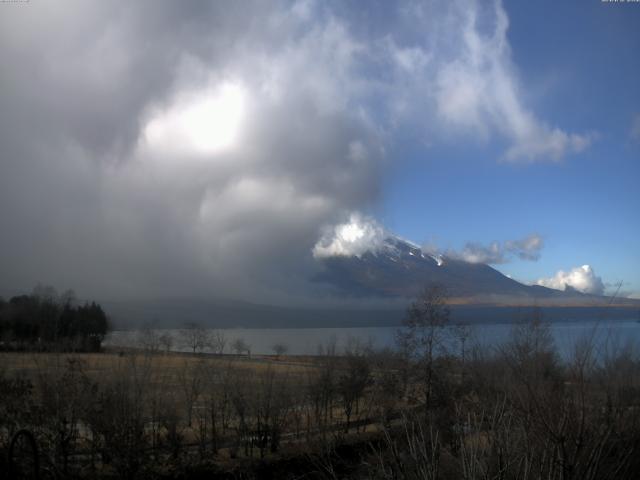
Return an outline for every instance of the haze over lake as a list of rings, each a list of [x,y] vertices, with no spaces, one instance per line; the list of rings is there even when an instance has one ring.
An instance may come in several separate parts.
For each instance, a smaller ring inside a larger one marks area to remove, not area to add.
[[[399,327],[360,327],[358,328],[293,328],[271,329],[242,328],[222,329],[217,331],[223,332],[228,344],[224,353],[232,353],[230,346],[236,339],[243,339],[251,348],[251,353],[258,355],[273,355],[273,345],[279,343],[287,346],[289,355],[316,355],[320,346],[325,347],[335,342],[337,353],[343,353],[346,348],[356,342],[361,346],[370,345],[377,349],[395,347],[395,337]],[[632,345],[640,345],[640,323],[633,320],[603,320],[554,323],[550,324],[550,330],[559,353],[563,358],[567,358],[572,354],[577,342],[586,338],[593,338],[597,350],[602,354]],[[465,347],[469,349],[474,345],[497,348],[509,339],[510,334],[515,324],[483,324],[469,327],[470,334]],[[111,332],[105,342],[105,346],[118,347],[134,347],[138,345],[138,331],[121,331]],[[160,332],[168,332],[174,339],[173,351],[189,351],[188,347],[180,345],[181,329],[167,329]],[[450,327],[447,336],[449,340],[448,348],[459,349],[459,343]]]

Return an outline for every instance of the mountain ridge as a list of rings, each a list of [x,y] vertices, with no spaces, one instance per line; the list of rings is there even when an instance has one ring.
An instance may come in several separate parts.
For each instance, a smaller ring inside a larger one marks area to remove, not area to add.
[[[536,305],[563,306],[587,306],[594,303],[602,304],[607,297],[583,293],[571,288],[561,291],[538,285],[527,285],[510,278],[487,264],[469,262],[449,256],[424,253],[417,245],[391,234],[378,249],[358,255],[338,255],[318,259],[322,270],[314,276],[314,281],[333,287],[336,294],[351,297],[415,298],[426,286],[437,284],[445,288],[452,303]],[[634,305],[639,303],[629,299],[617,299],[617,303]]]

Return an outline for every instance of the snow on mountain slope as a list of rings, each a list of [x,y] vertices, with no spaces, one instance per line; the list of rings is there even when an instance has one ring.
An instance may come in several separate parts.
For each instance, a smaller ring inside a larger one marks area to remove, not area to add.
[[[522,297],[553,297],[562,296],[565,292],[544,288],[528,286],[511,279],[486,264],[468,262],[440,255],[434,255],[423,252],[417,245],[393,235],[387,235],[374,251],[367,251],[358,255],[339,255],[322,257],[317,259],[322,265],[322,270],[314,280],[332,285],[345,295],[356,296],[413,297],[426,286],[437,283],[446,287],[452,297],[485,297],[495,295]]]

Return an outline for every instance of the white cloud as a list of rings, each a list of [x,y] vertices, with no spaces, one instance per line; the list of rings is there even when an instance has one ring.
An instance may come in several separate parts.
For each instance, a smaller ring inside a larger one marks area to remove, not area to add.
[[[491,264],[504,263],[505,261],[503,249],[498,242],[493,242],[486,246],[475,243],[467,243],[461,252],[449,251],[446,256],[459,258],[471,263],[482,263]]]
[[[544,246],[544,240],[539,234],[532,234],[520,240],[512,240],[505,242],[504,249],[507,252],[515,255],[522,260],[526,260],[537,261],[540,257],[540,252]]]
[[[545,278],[537,280],[535,284],[559,290],[564,290],[568,287],[584,293],[595,294],[600,295],[604,294],[605,285],[601,278],[595,274],[593,268],[588,265],[574,268],[567,272],[560,270],[552,278]]]
[[[508,263],[515,256],[522,260],[537,261],[540,257],[541,250],[544,246],[543,238],[537,234],[532,234],[520,240],[509,240],[503,243],[494,241],[488,245],[484,245],[474,242],[467,243],[461,251],[450,250],[442,252],[447,256],[464,260],[473,263],[498,264]]]
[[[313,249],[313,255],[317,258],[322,258],[338,256],[359,256],[367,252],[375,252],[383,247],[385,239],[388,235],[383,227],[377,223],[374,219],[363,216],[358,213],[352,213],[348,222],[340,224],[330,227],[316,244]]]
[[[351,214],[348,221],[325,229],[324,233],[313,249],[314,258],[322,258],[336,256],[359,256],[367,252],[375,253],[385,246],[385,239],[393,235],[375,220],[355,212]],[[470,242],[460,251],[450,249],[445,251],[441,250],[434,244],[425,244],[420,247],[424,253],[439,258],[443,256],[463,260],[470,263],[503,264],[510,262],[515,257],[524,260],[537,261],[544,246],[543,238],[537,234],[532,234],[520,240],[510,240],[502,243],[498,242],[493,242],[488,245]]]
[[[471,130],[485,138],[494,130],[505,136],[511,144],[504,156],[507,161],[559,160],[568,153],[577,153],[587,148],[595,138],[593,134],[568,133],[556,127],[551,127],[536,117],[524,104],[518,79],[511,61],[510,48],[507,38],[508,18],[500,2],[494,3],[495,27],[488,33],[481,32],[478,26],[480,14],[477,3],[471,2],[461,14],[462,40],[456,55],[442,66],[436,77],[436,104],[440,117],[451,125]]]
[[[231,83],[224,83],[212,88],[180,94],[169,107],[152,116],[143,129],[144,148],[149,149],[152,156],[175,154],[183,156],[196,155],[213,155],[233,145],[237,139],[245,107],[245,95],[241,86]]]

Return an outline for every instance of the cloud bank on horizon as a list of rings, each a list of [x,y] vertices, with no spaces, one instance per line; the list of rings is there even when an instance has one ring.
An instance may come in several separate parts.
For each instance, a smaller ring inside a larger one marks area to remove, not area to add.
[[[0,218],[4,219],[0,247],[3,284],[25,288],[38,281],[73,286],[85,294],[105,296],[247,294],[256,299],[279,299],[303,292],[316,256],[361,252],[380,241],[385,229],[364,214],[379,200],[382,173],[395,162],[386,154],[398,131],[415,131],[429,143],[453,135],[479,142],[493,139],[505,145],[501,160],[512,162],[554,162],[590,147],[594,133],[567,131],[540,118],[523,100],[521,84],[510,52],[507,15],[501,2],[402,3],[368,28],[360,28],[356,11],[336,4],[304,0],[295,2],[71,2],[63,8],[51,1],[5,11],[0,18],[0,59],[11,68],[4,72],[0,91],[2,163],[0,182]],[[500,264],[512,257],[536,261],[544,244],[540,236],[534,234],[521,240],[488,245],[469,244],[459,255],[471,261]],[[358,228],[339,223],[348,217]]]

